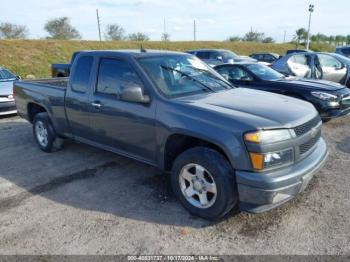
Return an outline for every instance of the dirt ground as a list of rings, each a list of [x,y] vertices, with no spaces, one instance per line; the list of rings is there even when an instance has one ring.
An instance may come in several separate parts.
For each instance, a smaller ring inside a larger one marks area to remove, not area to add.
[[[256,215],[241,213],[216,223],[208,222],[194,217],[185,211],[172,195],[167,178],[158,174],[153,168],[123,157],[84,145],[66,141],[64,150],[50,154],[41,152],[34,142],[31,125],[16,116],[14,117],[0,118],[0,254],[211,254],[350,254],[350,132],[350,117],[325,123],[322,130],[329,147],[330,155],[325,167],[316,175],[305,192],[283,206],[263,214]]]

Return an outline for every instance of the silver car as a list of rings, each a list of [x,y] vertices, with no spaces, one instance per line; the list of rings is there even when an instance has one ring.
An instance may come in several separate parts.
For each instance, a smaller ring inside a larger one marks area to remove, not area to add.
[[[13,114],[17,113],[17,110],[15,105],[15,101],[13,95],[13,82],[19,78],[8,70],[4,68],[0,67],[0,116],[5,115]]]
[[[254,61],[256,62],[257,60],[247,56],[240,56],[229,50],[223,49],[201,49],[197,50],[189,50],[185,52],[196,56],[206,63],[210,66],[213,67],[217,65],[225,64],[226,63],[230,63],[232,64],[238,62],[245,62],[249,61],[250,62]]]
[[[318,52],[305,52],[301,53],[291,53],[284,56],[275,62],[272,66],[272,68],[281,73],[285,75],[290,75],[302,78],[319,79],[326,80],[342,84],[350,87],[350,59],[340,55],[334,53]]]

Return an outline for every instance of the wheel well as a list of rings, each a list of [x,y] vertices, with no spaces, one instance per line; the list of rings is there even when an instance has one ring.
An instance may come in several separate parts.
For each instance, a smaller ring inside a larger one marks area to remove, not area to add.
[[[187,150],[191,148],[200,146],[205,147],[207,147],[213,149],[217,151],[221,154],[229,161],[229,159],[223,149],[215,144],[212,143],[207,141],[190,136],[178,134],[172,134],[167,140],[164,153],[165,154],[164,159],[164,165],[165,171],[170,171],[176,158],[182,153]]]
[[[29,103],[28,106],[28,118],[30,122],[32,122],[36,114],[43,112],[46,112],[45,108],[37,104],[33,103]]]

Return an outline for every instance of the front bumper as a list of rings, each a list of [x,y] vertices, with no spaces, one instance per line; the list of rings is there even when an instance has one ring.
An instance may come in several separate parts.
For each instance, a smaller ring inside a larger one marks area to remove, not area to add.
[[[331,119],[344,116],[350,114],[350,107],[346,108],[340,109],[333,109],[322,112],[320,112],[320,117],[323,119]]]
[[[322,167],[327,159],[328,153],[325,141],[321,138],[316,145],[312,153],[299,162],[289,167],[274,171],[258,173],[242,171],[236,171],[236,180],[237,184],[241,210],[254,213],[260,213],[269,210],[282,204],[295,197],[297,194],[305,189],[312,178]]]
[[[14,100],[10,100],[6,101],[0,101],[0,116],[5,115],[15,114],[17,113],[17,109]]]

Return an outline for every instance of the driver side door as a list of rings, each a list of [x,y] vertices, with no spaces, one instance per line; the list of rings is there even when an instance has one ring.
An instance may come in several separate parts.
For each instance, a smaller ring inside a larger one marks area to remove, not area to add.
[[[91,114],[91,122],[94,132],[95,142],[119,153],[150,163],[154,163],[155,159],[156,132],[155,131],[155,103],[151,101],[147,103],[130,102],[123,99],[121,95],[122,91],[130,88],[141,87],[144,94],[147,93],[146,87],[140,73],[128,59],[116,57],[100,57],[97,75],[96,84],[90,99],[92,107]]]
[[[316,59],[318,64],[318,68],[321,72],[321,79],[340,83],[344,77],[345,77],[347,73],[347,69],[346,66],[344,66],[342,62],[336,59],[336,58],[326,54],[317,54],[317,58]]]

